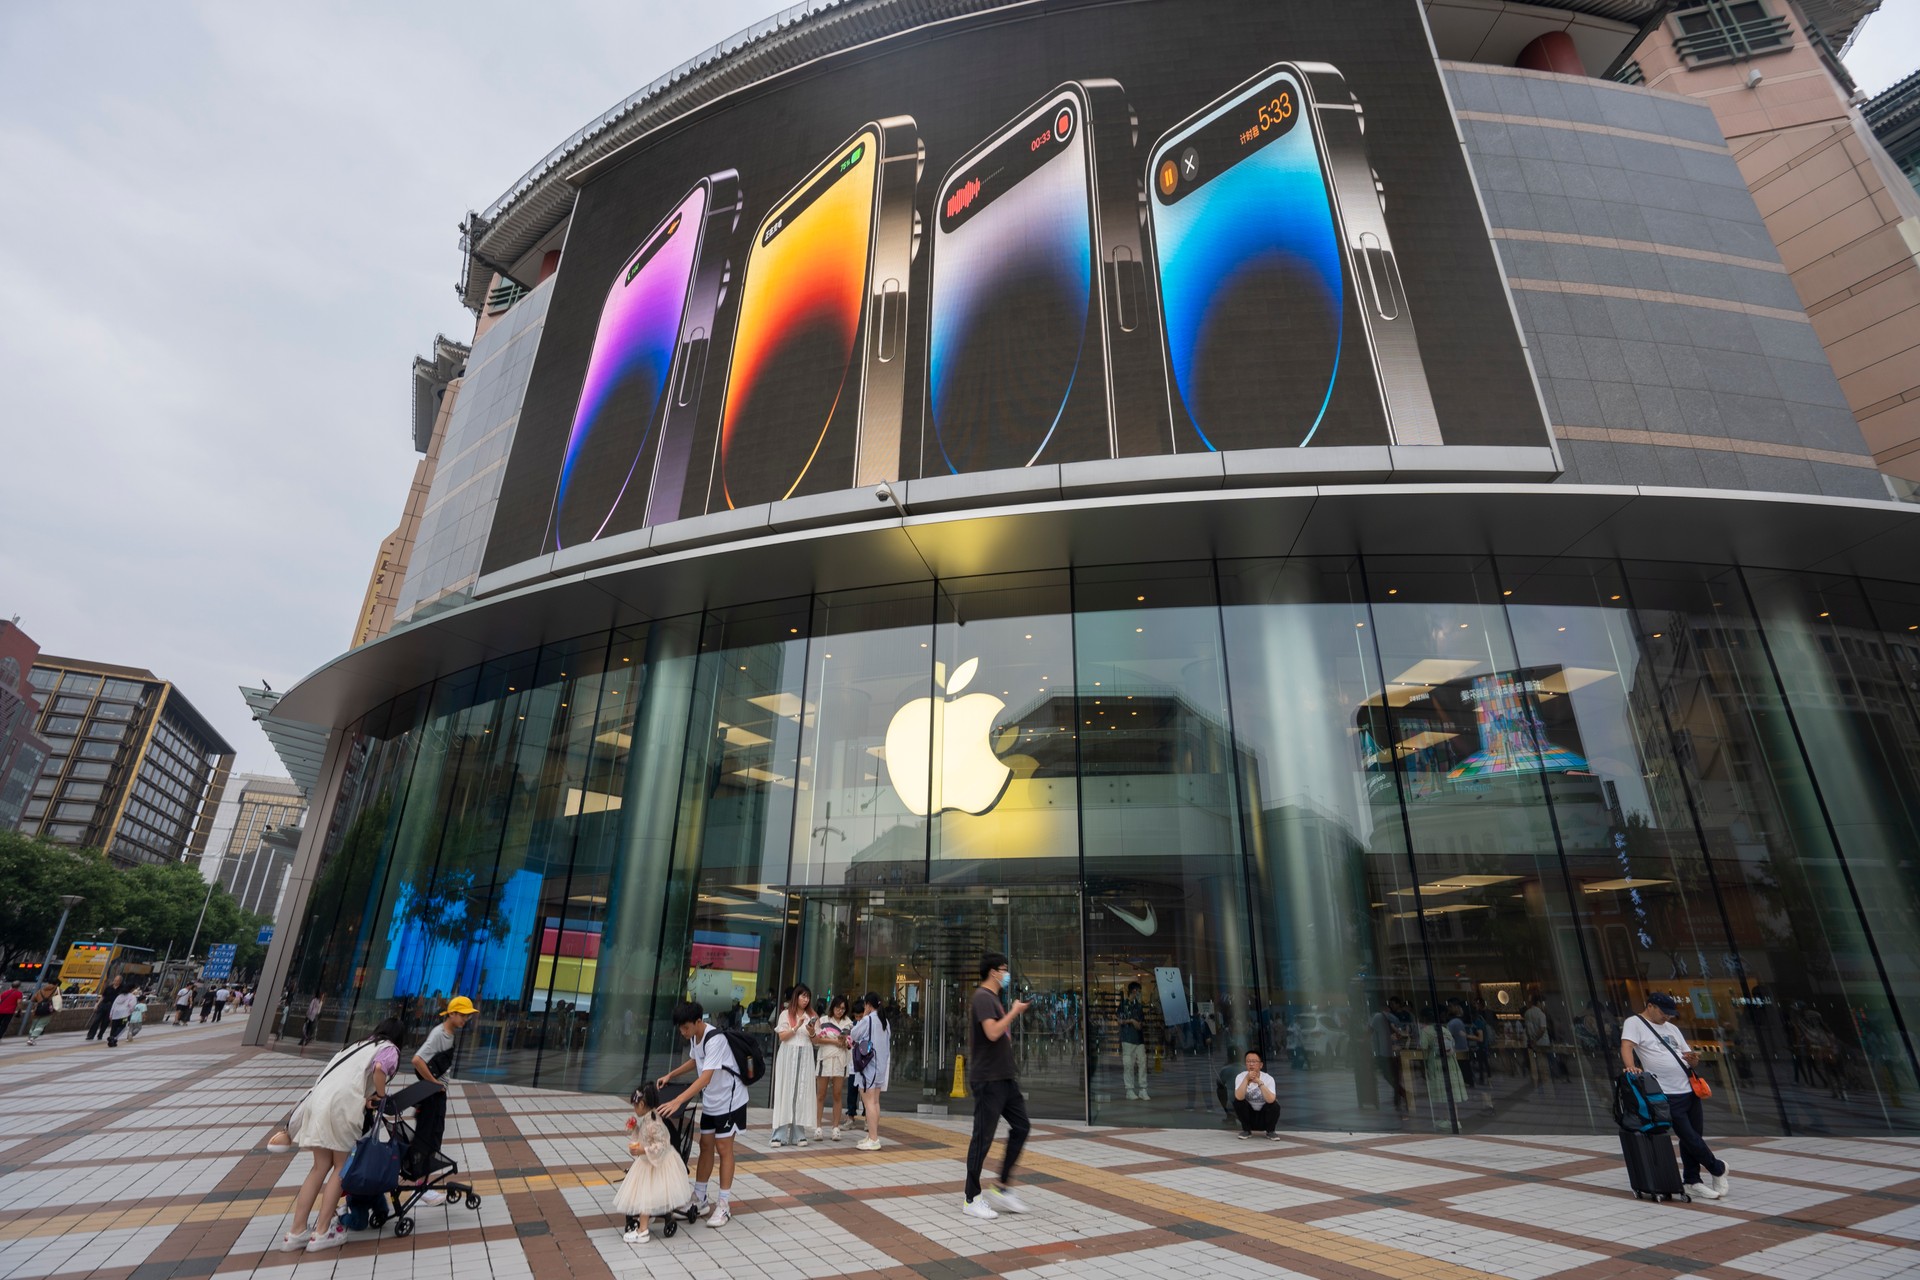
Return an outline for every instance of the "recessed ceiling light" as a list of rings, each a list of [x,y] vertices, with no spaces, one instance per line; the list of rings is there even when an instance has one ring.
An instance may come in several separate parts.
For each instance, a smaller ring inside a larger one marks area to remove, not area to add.
[[[1510,597],[1514,592],[1510,589],[1506,590],[1503,590],[1502,595]]]
[[[1819,615],[1820,618],[1828,618],[1830,615],[1828,611],[1822,611]]]
[[[1398,595],[1398,589],[1396,588],[1388,588],[1388,595]]]
[[[1564,626],[1557,628],[1557,632],[1563,633],[1568,629]]]
[[[1470,624],[1466,623],[1461,623],[1463,624],[1459,624],[1459,629],[1469,629]]]
[[[1614,594],[1609,597],[1611,601],[1618,601],[1622,598],[1619,594]]]
[[[1136,633],[1143,633],[1144,629],[1140,627],[1136,627]]]
[[[1144,602],[1146,598],[1144,595],[1136,595],[1136,602]]]
[[[1364,621],[1354,623],[1357,628],[1364,628],[1366,625]]]

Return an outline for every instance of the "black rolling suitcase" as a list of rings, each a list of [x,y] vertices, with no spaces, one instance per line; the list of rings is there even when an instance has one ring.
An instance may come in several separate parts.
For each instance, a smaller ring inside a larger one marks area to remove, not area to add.
[[[1671,1138],[1670,1108],[1663,1092],[1650,1074],[1626,1071],[1615,1081],[1614,1117],[1620,1128],[1621,1149],[1635,1199],[1646,1197],[1660,1202],[1677,1198],[1690,1203],[1682,1181]]]
[[[1636,1198],[1690,1201],[1683,1185],[1670,1134],[1665,1131],[1654,1133],[1622,1131],[1620,1137],[1622,1151],[1631,1186]]]

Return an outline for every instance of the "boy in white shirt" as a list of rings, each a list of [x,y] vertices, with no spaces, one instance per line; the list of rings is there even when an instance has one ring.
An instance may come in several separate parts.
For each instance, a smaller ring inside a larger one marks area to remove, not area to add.
[[[1279,1113],[1276,1082],[1272,1076],[1264,1071],[1264,1060],[1257,1051],[1249,1050],[1244,1059],[1245,1070],[1236,1077],[1233,1094],[1233,1108],[1241,1126],[1240,1139],[1251,1139],[1254,1127],[1259,1126],[1268,1140],[1275,1140]]]
[[[1667,1097],[1674,1134],[1680,1145],[1684,1180],[1691,1192],[1712,1200],[1724,1198],[1728,1190],[1725,1163],[1716,1157],[1703,1138],[1703,1109],[1700,1098],[1693,1093],[1689,1077],[1698,1057],[1672,1019],[1677,1012],[1677,1001],[1666,993],[1651,993],[1641,1014],[1628,1017],[1622,1025],[1620,1052],[1625,1068],[1651,1073]],[[1703,1168],[1710,1178],[1703,1183],[1700,1177]]]
[[[706,1212],[709,1198],[709,1180],[717,1159],[719,1167],[719,1197],[707,1219],[707,1226],[718,1228],[730,1220],[730,1193],[735,1167],[735,1138],[747,1125],[748,1088],[738,1077],[733,1051],[725,1035],[705,1020],[703,1006],[690,1000],[676,1006],[671,1016],[680,1035],[689,1042],[688,1060],[658,1079],[655,1086],[663,1088],[669,1081],[690,1070],[697,1072],[689,1088],[658,1110],[663,1118],[674,1115],[695,1093],[701,1097],[700,1150],[695,1181],[695,1211]]]

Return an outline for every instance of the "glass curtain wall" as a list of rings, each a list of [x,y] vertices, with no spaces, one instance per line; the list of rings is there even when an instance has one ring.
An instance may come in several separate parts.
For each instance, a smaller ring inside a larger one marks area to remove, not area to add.
[[[665,1013],[690,994],[722,1022],[765,1035],[796,981],[826,1001],[876,991],[896,1022],[892,1108],[964,1107],[965,1009],[983,949],[1007,951],[1029,1013],[1015,1051],[1037,1114],[1131,1124],[1220,1125],[1243,1052],[1262,1051],[1292,1125],[1377,1131],[1604,1132],[1621,1027],[1655,989],[1673,993],[1714,1088],[1723,1132],[1907,1132],[1920,1126],[1910,1031],[1920,1010],[1920,588],[1715,567],[1561,560],[1329,557],[1123,566],[909,584],[730,609],[557,643],[448,676],[372,712],[353,728],[289,976],[291,1035],[318,993],[321,1041],[335,1044],[396,1013],[421,1035],[455,992],[481,1005],[460,1051],[467,1078],[620,1091],[683,1053]]]

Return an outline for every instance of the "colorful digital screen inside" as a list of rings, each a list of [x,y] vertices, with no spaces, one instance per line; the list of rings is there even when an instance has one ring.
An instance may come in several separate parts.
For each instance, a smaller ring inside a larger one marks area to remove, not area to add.
[[[1364,335],[1348,334],[1348,292],[1342,243],[1313,129],[1303,118],[1301,86],[1282,72],[1215,109],[1160,148],[1151,168],[1151,214],[1171,380],[1175,447],[1217,450],[1312,444],[1331,409],[1344,362],[1351,377],[1368,374]]]
[[[1585,756],[1569,686],[1569,673],[1557,665],[1461,676],[1432,686],[1402,682],[1391,687],[1387,707],[1372,699],[1356,715],[1368,768],[1385,773],[1399,764],[1413,793],[1424,796],[1451,791],[1476,792],[1501,779],[1547,773],[1587,773],[1592,767]]]
[[[923,459],[923,470],[953,474],[1109,456],[1104,364],[1098,341],[1093,271],[1088,155],[1080,99],[1068,92],[1046,103],[956,169],[939,195],[929,319],[928,390],[934,456]]]
[[[767,217],[749,252],[721,426],[716,484],[727,508],[779,500],[801,492],[850,485],[860,377],[859,340],[866,292],[877,166],[877,139],[870,130],[835,152],[791,199]]]

